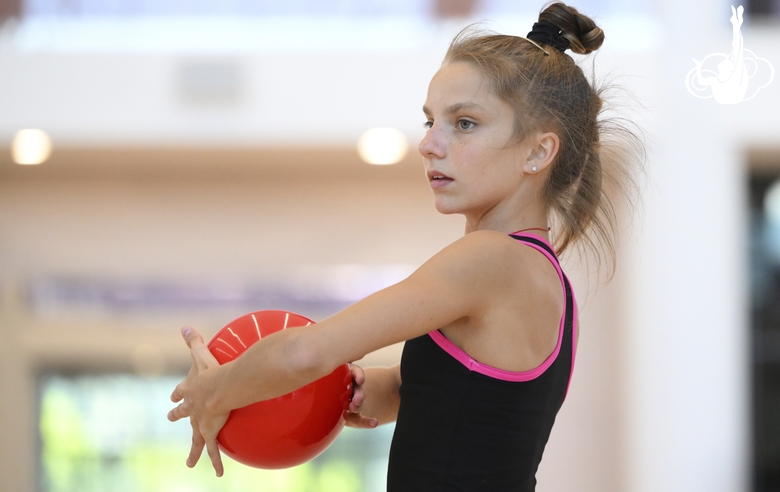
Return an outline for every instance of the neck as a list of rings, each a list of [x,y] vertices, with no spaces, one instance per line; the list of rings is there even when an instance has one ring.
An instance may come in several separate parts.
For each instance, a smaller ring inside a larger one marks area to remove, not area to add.
[[[526,200],[522,203],[510,203],[497,206],[481,214],[464,214],[466,218],[465,234],[480,230],[494,230],[507,234],[525,229],[539,228],[544,231],[532,231],[548,240],[548,217],[547,208],[537,200]]]
[[[542,197],[542,184],[545,178],[542,172],[523,179],[516,191],[498,202],[483,208],[476,208],[462,212],[466,219],[465,234],[480,230],[492,230],[508,234],[525,229],[538,228],[546,230],[533,232],[549,241],[548,226],[548,209],[545,201]]]
[[[465,234],[479,230],[493,230],[508,234],[521,231],[531,232],[544,238],[549,241],[549,228],[546,213],[541,215],[517,217],[513,218],[513,220],[499,221],[482,220],[478,221],[471,221],[467,219],[465,229]]]

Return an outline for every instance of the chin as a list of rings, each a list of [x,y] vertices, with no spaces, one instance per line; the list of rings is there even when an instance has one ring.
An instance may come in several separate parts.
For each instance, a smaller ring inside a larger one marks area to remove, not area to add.
[[[436,210],[440,213],[446,215],[462,213],[461,207],[458,207],[453,204],[447,203],[443,203],[436,200],[434,205]]]

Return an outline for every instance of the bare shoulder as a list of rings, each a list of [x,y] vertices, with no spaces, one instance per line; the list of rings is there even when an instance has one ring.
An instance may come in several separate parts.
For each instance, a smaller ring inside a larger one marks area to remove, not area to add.
[[[517,245],[517,241],[508,235],[501,232],[490,230],[481,230],[468,233],[440,252],[439,254],[464,256],[464,259],[469,259],[477,261],[488,261],[507,254],[515,254],[518,250]],[[524,250],[529,248],[520,248]]]
[[[445,248],[433,257],[415,273],[422,278],[437,278],[443,282],[466,289],[465,294],[474,299],[485,298],[496,301],[496,293],[505,293],[510,286],[515,293],[524,290],[524,286],[532,287],[540,281],[545,282],[556,279],[555,271],[547,258],[534,249],[501,232],[489,230],[482,230],[469,233]]]
[[[484,272],[496,268],[499,272],[510,273],[516,273],[518,269],[523,270],[549,264],[548,260],[534,248],[526,246],[508,235],[501,232],[489,230],[480,230],[467,234],[443,250],[440,254],[444,256],[458,257],[459,263],[467,267],[475,267]]]

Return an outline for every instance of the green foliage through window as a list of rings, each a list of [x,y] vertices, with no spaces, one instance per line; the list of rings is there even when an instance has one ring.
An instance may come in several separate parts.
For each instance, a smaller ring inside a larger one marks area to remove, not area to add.
[[[47,492],[205,492],[249,491],[278,492],[355,492],[384,491],[392,425],[373,430],[345,429],[333,445],[315,460],[291,469],[269,471],[246,467],[223,456],[226,471],[222,478],[216,478],[205,453],[194,470],[185,466],[191,438],[189,422],[169,423],[165,416],[172,406],[169,395],[181,377],[144,378],[128,375],[82,375],[71,377],[51,375],[41,381],[40,408],[41,462],[40,490]]]

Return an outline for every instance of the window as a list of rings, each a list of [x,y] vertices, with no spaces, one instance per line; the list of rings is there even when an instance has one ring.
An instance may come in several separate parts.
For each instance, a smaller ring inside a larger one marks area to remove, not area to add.
[[[754,492],[767,492],[780,490],[780,174],[755,176],[750,181],[751,215],[751,306],[753,343],[752,386],[753,460]]]
[[[150,378],[122,374],[80,375],[49,375],[42,378],[40,396],[40,419],[41,455],[39,489],[45,492],[136,492],[159,491],[182,492],[210,492],[260,490],[267,492],[367,492],[385,490],[388,452],[393,429],[392,425],[370,430],[345,429],[329,449],[311,462],[290,469],[269,471],[246,467],[223,456],[226,472],[222,478],[216,478],[205,453],[194,470],[184,466],[191,440],[188,421],[170,422],[165,417],[172,405],[168,395],[182,378],[173,376]]]

